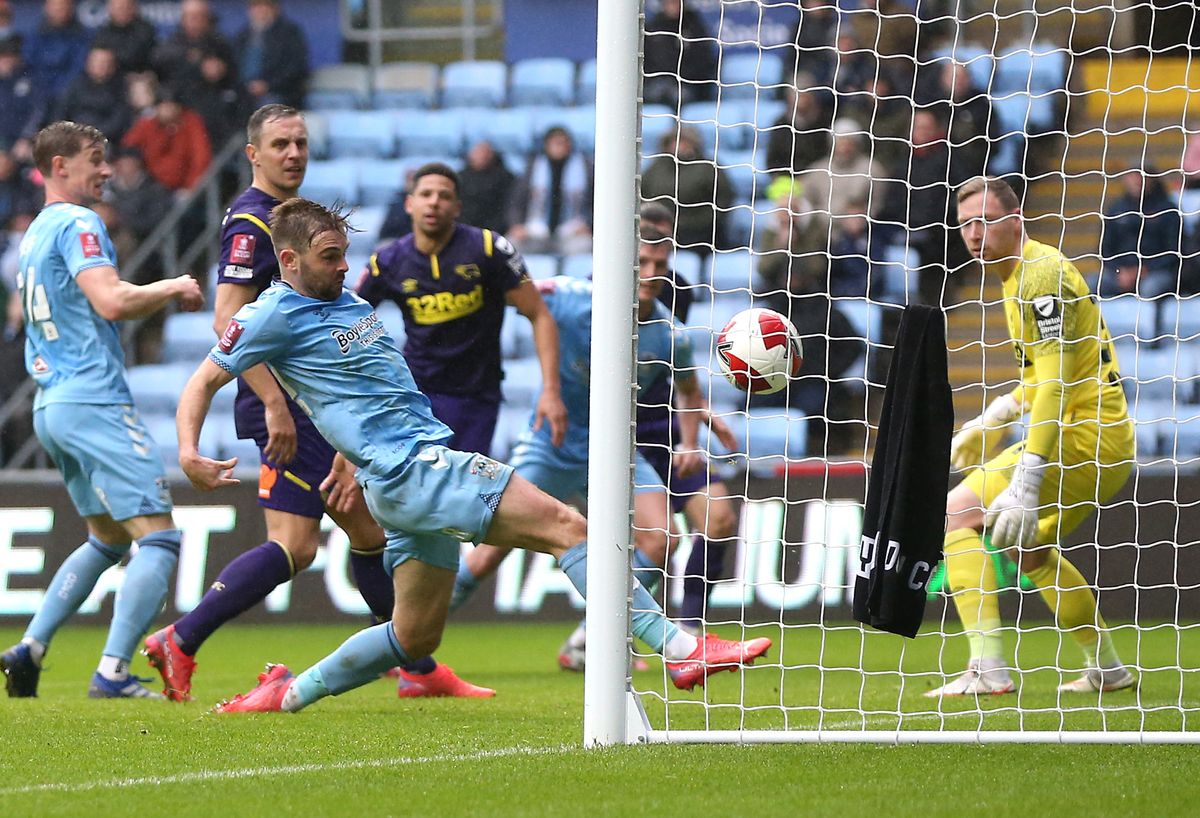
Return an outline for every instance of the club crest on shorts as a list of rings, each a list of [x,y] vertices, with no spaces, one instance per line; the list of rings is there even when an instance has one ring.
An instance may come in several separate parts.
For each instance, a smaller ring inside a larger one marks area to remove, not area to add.
[[[476,456],[471,465],[470,471],[472,475],[478,475],[490,480],[496,479],[499,469],[500,464],[496,461],[483,455]]]

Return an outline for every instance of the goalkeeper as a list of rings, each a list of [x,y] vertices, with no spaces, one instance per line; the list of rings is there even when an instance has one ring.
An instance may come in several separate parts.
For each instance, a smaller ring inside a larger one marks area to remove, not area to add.
[[[944,550],[950,591],[971,646],[967,672],[926,695],[932,697],[1009,693],[1015,689],[1003,654],[997,580],[980,535],[986,524],[994,546],[1007,550],[1046,601],[1060,630],[1069,633],[1083,651],[1084,674],[1058,687],[1062,693],[1093,693],[1134,687],[1137,679],[1120,661],[1090,586],[1056,545],[1127,481],[1135,454],[1134,435],[1109,335],[1097,303],[1077,269],[1056,249],[1026,237],[1018,198],[1006,182],[979,176],[963,184],[957,195],[959,227],[968,250],[1003,286],[1005,316],[1022,378],[1015,390],[992,401],[980,417],[966,424],[952,441],[953,465],[971,472],[948,496]],[[1027,410],[1031,415],[1025,439],[990,458],[1009,424],[1016,423]]]

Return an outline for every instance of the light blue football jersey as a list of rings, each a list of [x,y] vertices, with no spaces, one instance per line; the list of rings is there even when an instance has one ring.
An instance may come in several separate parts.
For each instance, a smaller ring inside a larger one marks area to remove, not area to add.
[[[637,357],[637,369],[639,422],[646,420],[647,410],[660,412],[665,416],[669,410],[672,382],[696,377],[692,344],[669,310],[656,300],[650,316],[638,322]]]
[[[239,374],[259,363],[267,363],[284,389],[311,418],[323,437],[350,461],[376,476],[392,476],[415,449],[425,443],[445,443],[453,432],[433,416],[428,398],[418,390],[405,360],[369,304],[347,289],[333,302],[301,296],[283,281],[275,283],[236,314],[208,357],[231,374]]]
[[[587,462],[590,410],[590,367],[592,288],[592,282],[565,276],[559,276],[535,282],[557,326],[559,337],[559,366],[561,397],[567,411],[568,427],[563,444],[559,449],[564,457]],[[550,440],[549,423],[544,423],[535,435]],[[531,431],[536,415],[531,415],[530,426]]]
[[[39,388],[35,401],[35,410],[49,403],[132,404],[132,399],[124,375],[124,357],[117,324],[98,315],[74,279],[83,270],[106,265],[116,267],[116,254],[103,223],[95,212],[83,206],[56,202],[44,208],[29,227],[20,245],[17,281],[26,324],[25,366]]]

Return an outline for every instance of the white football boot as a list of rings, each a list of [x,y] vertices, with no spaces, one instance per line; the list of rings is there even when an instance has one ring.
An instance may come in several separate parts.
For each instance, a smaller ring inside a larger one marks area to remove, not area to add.
[[[1008,671],[1001,660],[972,660],[964,673],[946,684],[923,694],[926,698],[936,699],[967,696],[1000,695],[1014,692],[1015,685]]]

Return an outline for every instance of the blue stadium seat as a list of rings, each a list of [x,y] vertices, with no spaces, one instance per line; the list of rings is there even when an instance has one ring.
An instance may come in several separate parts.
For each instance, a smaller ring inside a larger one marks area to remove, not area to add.
[[[755,270],[754,260],[750,252],[740,250],[732,252],[716,252],[711,257],[711,282],[715,292],[719,294],[725,292],[739,290],[750,290],[753,285]]]
[[[559,261],[556,256],[547,254],[534,254],[523,256],[529,276],[535,280],[543,280],[558,275]]]
[[[704,141],[704,153],[711,155],[718,147],[745,150],[753,147],[757,126],[754,100],[723,99],[718,102],[708,101],[690,103],[683,106],[680,115],[680,124],[698,131]]]
[[[765,174],[760,176],[756,169],[756,155],[754,151],[721,150],[716,157],[718,167],[732,187],[737,201],[743,203],[752,202],[756,197],[761,198],[769,182]]]
[[[206,425],[210,423],[223,423],[227,421],[232,425],[238,387],[235,379],[219,389],[214,395],[210,408],[211,421],[206,421]]]
[[[596,59],[592,58],[581,63],[579,68],[575,101],[580,105],[594,106],[595,102],[597,71]]]
[[[723,56],[720,62],[720,93],[723,98],[752,98],[762,95],[774,95],[783,80],[784,64],[781,56],[765,51],[754,53]]]
[[[378,241],[380,229],[386,216],[386,206],[363,206],[355,210],[350,217],[350,223],[356,230],[349,235],[350,247],[348,252],[357,255],[370,254]],[[351,269],[348,274],[347,283],[353,285],[357,280],[359,270]],[[364,205],[367,204],[364,195]]]
[[[700,285],[707,283],[707,279],[704,273],[700,256],[694,252],[686,250],[678,250],[674,252],[670,263],[673,270],[684,277],[692,285],[694,296],[699,296]]]
[[[750,202],[738,202],[724,215],[725,237],[730,246],[744,248],[752,246],[754,235],[754,225],[756,218],[755,210]]]
[[[461,110],[450,110],[423,111],[419,116],[397,113],[395,125],[398,149],[401,156],[425,155],[438,155],[444,157],[454,157],[460,155],[463,149],[464,133],[467,126]]]
[[[439,72],[437,64],[427,62],[405,62],[384,63],[376,71],[374,77],[374,90],[372,96],[372,107],[379,109],[424,109],[433,107],[436,100]]]
[[[1140,333],[1139,318],[1141,314],[1140,305],[1141,301],[1136,295],[1129,294],[1101,299],[1100,308],[1106,325],[1114,341],[1118,343],[1138,337]]]
[[[1139,460],[1147,460],[1163,454],[1165,438],[1173,430],[1175,423],[1175,408],[1170,401],[1158,401],[1146,399],[1133,401],[1130,405],[1130,414],[1134,420],[1137,451]]]
[[[310,159],[328,159],[330,144],[329,124],[325,113],[316,111],[306,111],[304,115],[308,134]]]
[[[1139,345],[1131,349],[1127,347],[1118,350],[1118,361],[1127,394],[1133,401],[1171,401],[1175,399],[1177,385],[1176,380],[1181,366],[1188,368],[1187,355],[1181,355],[1182,349],[1177,343],[1169,346],[1154,347],[1147,345]]]
[[[719,458],[727,456],[728,461],[744,465],[753,474],[764,476],[772,475],[783,469],[790,460],[798,460],[804,457],[807,438],[807,419],[800,411],[781,408],[752,408],[747,411],[740,409],[719,414],[738,440],[738,451],[726,453],[724,448],[706,428],[702,428],[701,446]]]
[[[717,333],[739,312],[755,306],[752,295],[747,290],[737,290],[732,292],[715,292],[711,301],[693,304],[689,317],[689,325],[707,326]]]
[[[642,155],[648,158],[661,153],[660,143],[664,134],[675,131],[679,123],[674,111],[669,107],[661,105],[644,105],[642,113],[641,123],[642,139]]]
[[[534,406],[542,387],[541,364],[537,357],[525,357],[521,358],[507,359],[503,362],[504,376],[502,387],[505,403],[515,407],[525,407],[526,413]]]
[[[330,111],[326,114],[329,126],[329,151],[332,158],[355,157],[385,158],[396,154],[396,130],[395,117],[388,111]]]
[[[403,349],[406,339],[406,333],[403,315],[399,307],[393,301],[385,301],[376,306],[376,313],[399,349]]]
[[[348,203],[356,203],[358,199],[358,165],[352,158],[326,161],[313,161],[308,164],[304,182],[300,193],[307,198],[329,205],[338,200]]]
[[[527,172],[530,160],[530,154],[526,153],[505,153],[502,158],[504,165],[510,173],[511,173],[519,179],[524,177]]]
[[[491,444],[490,456],[506,462],[510,457],[514,445],[522,433],[527,429],[532,406],[526,405],[520,405],[508,399],[501,405],[496,427]]]
[[[496,150],[502,153],[526,154],[533,150],[540,137],[535,131],[535,118],[532,110],[527,108],[512,108],[512,109],[463,112],[464,120],[474,124],[467,130],[468,142],[472,143],[484,139],[490,142]]]
[[[504,321],[502,325],[500,341],[502,357],[506,359],[515,359],[536,356],[532,324],[513,307],[506,308]]]
[[[586,279],[592,275],[593,269],[593,257],[591,253],[581,253],[565,257],[562,262],[561,274],[575,278]]]
[[[576,148],[587,154],[593,153],[595,148],[596,115],[594,106],[579,106],[563,108],[539,108],[531,109],[534,121],[534,140],[536,145],[540,147],[545,131],[549,128],[555,126],[565,127],[571,134]]]
[[[507,73],[507,68],[503,62],[495,61],[461,61],[450,63],[444,67],[441,78],[442,86],[442,106],[447,107],[502,107],[505,101]]]
[[[136,366],[127,370],[126,379],[136,407],[142,415],[169,414],[173,418],[178,402],[178,398],[186,382],[198,364],[198,360],[193,364],[155,364]],[[210,340],[209,350],[215,338],[210,325],[208,336]]]
[[[566,58],[535,58],[518,61],[512,67],[510,77],[510,100],[512,105],[569,105],[574,101],[575,64]]]
[[[359,203],[367,207],[386,206],[390,203],[397,192],[405,186],[406,173],[413,165],[409,158],[399,160],[360,160],[358,164],[359,192]]]
[[[214,318],[212,312],[198,312],[190,313],[180,312],[169,315],[164,324],[162,356],[163,363],[182,363],[193,367],[198,366],[217,341],[213,328]]]
[[[319,67],[313,72],[308,82],[307,107],[318,110],[327,110],[363,108],[369,104],[371,87],[370,69],[366,66],[354,64],[339,64]]]
[[[1200,297],[1194,296],[1181,298],[1172,294],[1161,299],[1158,328],[1160,335],[1178,338],[1182,341],[1193,341],[1200,333]],[[1107,317],[1107,306],[1104,313]]]

